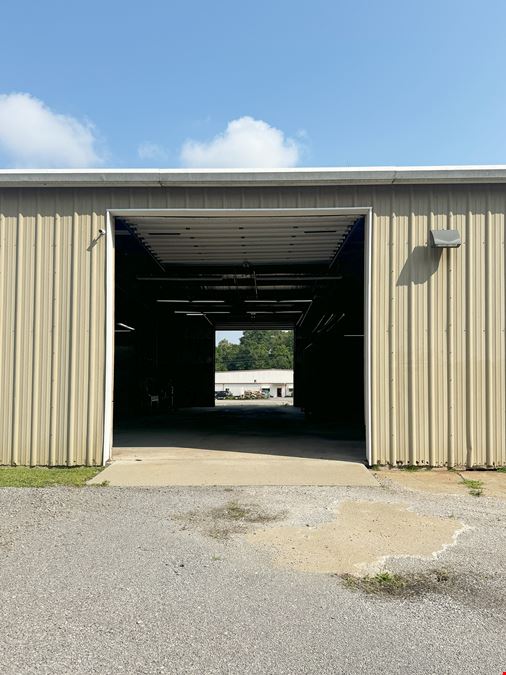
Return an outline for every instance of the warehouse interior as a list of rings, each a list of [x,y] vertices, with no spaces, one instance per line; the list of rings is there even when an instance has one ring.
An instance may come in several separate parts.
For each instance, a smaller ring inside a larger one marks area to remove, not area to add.
[[[305,428],[319,424],[337,438],[364,440],[364,216],[354,213],[285,213],[259,212],[186,214],[152,210],[115,216],[115,307],[114,446],[124,430],[156,430],[159,445],[172,427],[196,424],[189,410],[214,410],[214,355],[216,330],[281,329],[294,330],[294,404],[298,417],[283,422],[303,433]],[[222,434],[237,427],[237,411],[233,421],[222,410],[212,418]],[[266,409],[252,424],[278,428]]]

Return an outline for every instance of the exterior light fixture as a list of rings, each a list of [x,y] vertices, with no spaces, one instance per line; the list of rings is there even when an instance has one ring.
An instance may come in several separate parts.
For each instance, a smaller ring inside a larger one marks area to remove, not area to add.
[[[447,229],[445,230],[430,230],[430,243],[432,248],[457,248],[461,246],[461,237],[458,230],[453,230]]]

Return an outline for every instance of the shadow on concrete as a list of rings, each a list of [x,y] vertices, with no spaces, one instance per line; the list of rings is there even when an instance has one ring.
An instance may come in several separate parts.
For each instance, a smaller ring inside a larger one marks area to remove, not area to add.
[[[212,408],[198,408],[184,409],[175,413],[156,415],[123,422],[116,425],[114,436],[113,458],[146,457],[163,459],[164,453],[174,449],[187,449],[262,454],[275,456],[326,459],[365,463],[365,444],[362,430],[338,426],[329,422],[308,421],[300,410],[291,406],[245,404],[241,405],[222,405]]]

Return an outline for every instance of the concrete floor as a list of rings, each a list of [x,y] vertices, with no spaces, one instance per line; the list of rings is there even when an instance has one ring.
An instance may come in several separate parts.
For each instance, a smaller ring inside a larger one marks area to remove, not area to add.
[[[325,485],[364,486],[377,484],[374,478],[364,465],[365,455],[364,441],[350,429],[345,433],[330,424],[318,424],[306,421],[303,414],[288,402],[253,401],[245,402],[219,402],[215,408],[196,408],[183,410],[177,413],[154,416],[120,425],[114,434],[113,463],[92,482],[108,481],[112,485],[139,485],[149,486],[172,485]]]

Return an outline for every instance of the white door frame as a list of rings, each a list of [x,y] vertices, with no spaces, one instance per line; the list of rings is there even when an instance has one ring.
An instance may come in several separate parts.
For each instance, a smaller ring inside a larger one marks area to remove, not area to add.
[[[267,208],[251,209],[247,208],[231,209],[224,208],[178,209],[172,208],[110,209],[106,210],[106,246],[105,349],[105,373],[104,386],[105,394],[103,444],[103,465],[111,459],[113,438],[114,331],[115,321],[115,239],[114,222],[116,217],[123,217],[144,215],[201,216],[227,216],[234,217],[283,215],[287,216],[322,215],[350,215],[365,216],[364,243],[364,389],[366,440],[366,455],[368,463],[372,465],[371,424],[372,419],[371,382],[371,275],[372,253],[372,207],[296,208]]]
[[[371,333],[372,329],[372,238],[373,232],[372,228],[373,214],[372,207],[368,207],[365,217],[364,230],[364,393],[366,444],[366,455],[369,466],[373,465],[372,431],[372,337]]]
[[[114,346],[115,340],[114,336],[115,318],[115,240],[114,217],[110,211],[106,211],[106,250],[105,263],[106,267],[105,310],[105,366],[104,389],[105,395],[103,441],[102,463],[105,464],[111,459],[113,438],[113,408],[114,360]]]

